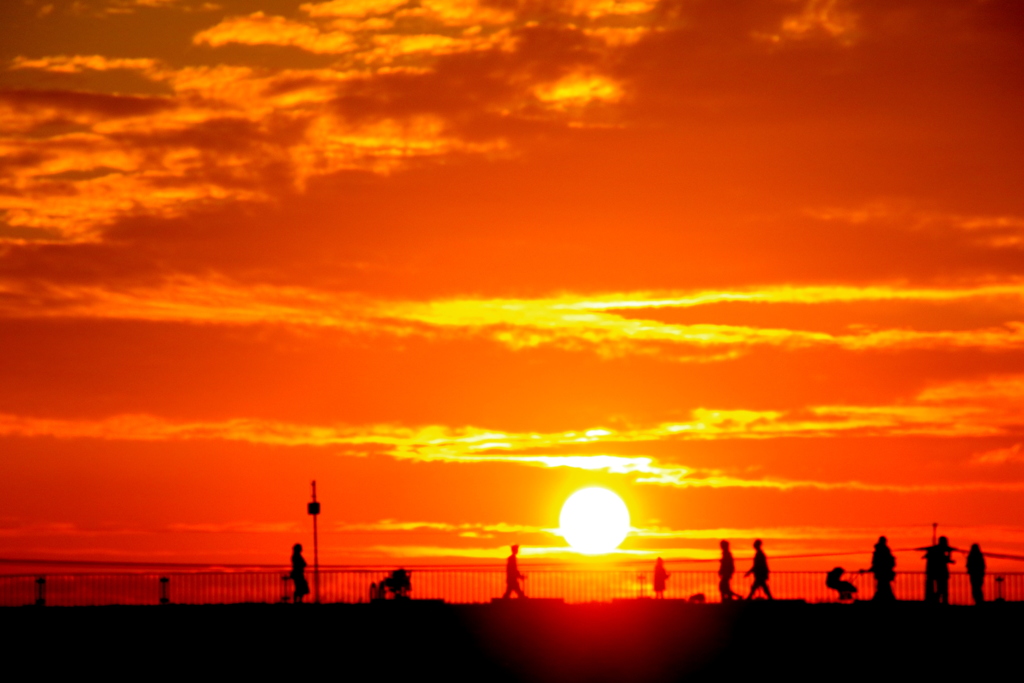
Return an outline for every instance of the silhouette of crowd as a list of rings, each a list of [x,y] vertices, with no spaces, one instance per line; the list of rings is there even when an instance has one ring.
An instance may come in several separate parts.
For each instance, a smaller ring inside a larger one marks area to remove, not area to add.
[[[941,536],[933,545],[916,549],[924,551],[926,566],[925,603],[949,604],[949,565],[956,563],[951,554],[965,551],[952,547],[945,536]],[[875,581],[875,590],[871,601],[884,603],[895,602],[896,598],[892,585],[896,578],[896,560],[885,536],[880,536],[873,549],[870,569],[862,569],[857,573],[872,573]],[[745,575],[754,577],[747,600],[757,599],[759,591],[767,601],[774,599],[768,584],[770,572],[762,540],[758,539],[752,544],[755,551],[752,565]],[[985,557],[978,544],[974,543],[967,552],[966,567],[970,581],[972,600],[977,605],[985,603],[984,584],[986,569]],[[735,563],[728,540],[721,540],[720,544],[721,552],[718,571],[721,599],[723,603],[744,599],[732,590],[731,580],[735,573]],[[841,567],[836,567],[827,573],[826,586],[836,591],[840,601],[853,601],[858,591],[857,586],[843,578],[846,571]],[[655,591],[658,598],[662,597],[668,575],[664,568],[663,560],[658,557],[655,568]]]
[[[950,565],[955,563],[953,552],[966,552],[966,569],[969,577],[973,602],[979,605],[984,603],[985,557],[978,544],[974,542],[968,552],[952,547],[945,536],[941,536],[932,545],[915,549],[924,552],[926,585],[924,602],[944,605],[949,604]],[[896,578],[896,560],[885,536],[880,536],[873,549],[870,568],[857,572],[873,574],[876,587],[871,601],[883,603],[896,602],[896,596],[892,585]],[[753,541],[754,554],[751,567],[744,576],[754,577],[746,600],[774,599],[769,584],[770,572],[762,539]],[[379,583],[371,584],[371,599],[407,599],[412,588],[410,572],[400,568]],[[718,570],[720,595],[723,603],[745,599],[732,590],[731,581],[737,570],[728,540],[720,540],[721,553]],[[519,545],[512,545],[505,572],[506,586],[502,599],[508,601],[513,595],[523,600],[527,597],[521,583],[527,578],[518,568]],[[292,572],[285,577],[294,583],[293,601],[300,604],[310,590],[304,574],[306,566],[301,544],[294,544],[291,560]],[[840,566],[827,573],[826,586],[836,591],[840,601],[853,601],[858,591],[857,586],[843,578],[846,571]],[[654,566],[653,587],[656,599],[663,599],[670,575],[662,558],[658,557]],[[704,602],[704,594],[697,594],[690,601]]]

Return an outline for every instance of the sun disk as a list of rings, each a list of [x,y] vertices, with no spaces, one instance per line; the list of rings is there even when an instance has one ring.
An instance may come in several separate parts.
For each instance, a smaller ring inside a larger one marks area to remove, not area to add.
[[[560,531],[571,547],[580,553],[592,555],[606,553],[616,549],[626,537],[630,529],[630,515],[627,507],[618,495],[604,488],[592,487],[577,491],[568,498],[562,508],[560,516]]]

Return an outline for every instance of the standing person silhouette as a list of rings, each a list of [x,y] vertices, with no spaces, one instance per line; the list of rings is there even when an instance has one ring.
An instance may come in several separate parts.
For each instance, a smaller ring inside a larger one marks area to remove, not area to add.
[[[872,600],[879,602],[892,602],[896,600],[891,584],[894,580],[896,575],[894,569],[896,564],[896,560],[887,544],[886,536],[880,536],[874,547],[870,571],[874,576],[876,583],[876,588]]]
[[[658,557],[655,565],[653,586],[656,599],[663,599],[666,586],[666,582],[670,575],[665,568],[662,558]]]
[[[770,601],[773,597],[767,583],[769,575],[769,571],[766,556],[762,550],[762,541],[758,538],[753,545],[755,549],[755,554],[752,567],[744,576],[753,575],[754,579],[750,592],[747,598],[749,600],[753,598],[757,590],[761,589]]]
[[[722,552],[718,574],[720,578],[719,587],[722,601],[726,602],[738,599],[742,598],[731,590],[731,579],[735,572],[735,564],[730,549],[729,541],[721,540],[720,545]]]
[[[925,602],[936,602],[940,604],[948,604],[949,564],[955,563],[950,554],[955,550],[949,546],[946,536],[940,536],[936,545],[922,548],[926,551],[924,557],[926,561],[926,579]]]
[[[986,565],[984,556],[978,544],[973,543],[966,559],[966,567],[970,580],[973,601],[977,606],[985,602],[983,586],[986,570]]]
[[[511,553],[507,560],[506,571],[506,590],[502,599],[509,599],[514,592],[520,599],[526,597],[520,585],[519,580],[527,578],[519,572],[517,563],[518,545],[511,545]]]
[[[294,603],[301,603],[304,596],[309,594],[310,590],[304,575],[304,571],[307,564],[302,555],[302,544],[294,544],[291,559],[292,569],[290,576],[293,582],[294,590]]]

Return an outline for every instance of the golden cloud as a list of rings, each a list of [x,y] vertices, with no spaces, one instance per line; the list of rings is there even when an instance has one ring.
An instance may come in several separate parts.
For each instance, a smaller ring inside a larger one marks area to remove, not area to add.
[[[615,27],[601,26],[603,27],[587,28],[583,29],[584,34],[601,41],[606,45],[612,47],[622,47],[632,45],[638,42],[645,36],[651,33],[652,29],[648,27]]]
[[[1024,463],[1024,450],[1021,449],[1024,444],[1018,442],[1005,448],[995,449],[975,454],[972,458],[972,462],[980,464],[991,465],[998,465],[1010,463]]]
[[[597,74],[587,74],[579,73],[566,76],[552,83],[544,84],[535,87],[533,91],[535,96],[541,101],[556,108],[563,109],[570,107],[586,105],[592,102],[615,103],[622,99],[623,93],[621,86],[615,81]]]
[[[506,148],[503,140],[465,142],[449,132],[445,121],[432,115],[351,122],[336,116],[325,106],[335,96],[338,83],[371,77],[364,73],[331,69],[263,71],[235,66],[194,67],[168,71],[148,62],[133,64],[172,88],[172,97],[139,97],[38,91],[10,92],[0,99],[0,127],[8,133],[0,138],[0,155],[27,160],[0,181],[0,210],[6,211],[5,222],[12,226],[54,231],[61,240],[85,241],[96,238],[96,228],[126,215],[145,214],[167,217],[179,216],[198,203],[224,200],[263,201],[273,188],[260,179],[264,169],[288,167],[295,187],[301,189],[310,177],[355,168],[384,172],[412,159],[455,153],[491,153]],[[56,70],[114,66],[87,56],[38,59],[35,64]],[[55,134],[42,136],[29,133],[54,120],[62,123]],[[458,41],[455,49],[473,49],[482,40]],[[210,125],[219,132],[211,137]]]
[[[853,352],[901,349],[969,349],[1010,350],[1024,348],[1024,323],[1011,321],[993,328],[942,331],[905,329],[857,330],[844,334],[797,329],[705,324],[674,324],[623,316],[615,312],[646,307],[693,306],[725,301],[798,302],[819,304],[865,300],[935,301],[968,300],[983,296],[1023,296],[1024,290],[1019,283],[960,289],[938,289],[787,287],[737,292],[706,292],[668,297],[652,294],[584,296],[569,295],[548,299],[454,299],[430,301],[381,301],[296,287],[240,285],[225,279],[176,278],[156,287],[110,290],[101,286],[34,287],[31,299],[48,300],[52,306],[27,310],[16,308],[20,284],[0,282],[0,291],[10,294],[7,315],[56,316],[243,324],[263,323],[342,328],[357,332],[428,336],[452,331],[492,339],[515,350],[550,345],[613,357],[646,354],[679,361],[725,360],[759,347],[784,349],[833,348]],[[425,119],[419,129],[410,131],[407,124],[390,126],[386,122],[363,128],[351,137],[314,129],[310,136],[322,135],[324,140],[315,146],[318,159],[337,166],[356,156],[427,155],[448,149],[441,124]]]
[[[59,55],[37,58],[30,58],[19,56],[15,58],[9,68],[13,70],[28,69],[47,71],[55,73],[80,73],[87,70],[101,71],[120,70],[129,70],[153,73],[160,71],[160,62],[154,59],[146,58],[110,58],[99,55]]]
[[[846,0],[805,0],[804,5],[799,12],[785,16],[777,33],[757,33],[755,37],[775,43],[806,39],[817,36],[824,36],[845,45],[854,43],[858,36],[858,16],[846,7]]]
[[[568,4],[570,13],[587,16],[593,19],[610,16],[633,15],[645,14],[653,10],[658,5],[658,0],[571,0]]]
[[[580,431],[554,432],[503,432],[475,427],[370,425],[309,425],[245,418],[213,422],[175,422],[148,415],[122,415],[100,420],[66,420],[0,415],[0,435],[9,436],[144,441],[227,440],[283,446],[343,447],[347,455],[380,454],[401,460],[468,464],[501,463],[544,468],[566,468],[623,475],[635,483],[690,488],[759,488],[781,490],[801,488],[904,492],[975,490],[1024,490],[1024,482],[968,482],[905,485],[881,482],[797,480],[767,476],[751,477],[714,469],[696,468],[643,455],[569,454],[557,451],[582,446],[613,449],[618,445],[694,440],[797,438],[822,438],[846,435],[887,437],[913,435],[957,437],[998,436],[1021,424],[1020,393],[1001,406],[941,405],[929,400],[934,391],[905,404],[872,406],[811,406],[797,412],[694,409],[689,421],[615,429],[599,426]],[[1018,457],[1012,447],[1003,461]]]
[[[518,48],[518,19],[514,10],[479,0],[338,0],[303,4],[298,19],[261,12],[227,17],[192,35],[192,44],[217,48],[229,45],[290,47],[321,55],[337,55],[342,62],[331,67],[300,70],[229,66],[172,68],[158,59],[66,54],[15,58],[9,68],[63,74],[128,70],[160,83],[172,91],[168,97],[132,97],[111,93],[25,91],[0,98],[0,154],[18,160],[0,180],[0,206],[6,226],[36,231],[40,238],[73,241],[98,240],[101,227],[129,216],[178,217],[204,202],[267,201],[281,188],[280,169],[287,169],[291,187],[301,191],[310,178],[351,168],[386,173],[417,158],[441,158],[453,154],[507,154],[510,143],[496,134],[487,140],[459,136],[442,114],[380,116],[375,120],[345,121],[330,104],[342,82],[397,73],[427,74],[440,56],[474,52],[513,51]],[[553,82],[517,84],[515,101],[501,103],[502,113],[535,109],[538,101],[568,126],[586,125],[578,119],[587,103],[614,104],[622,100],[622,84],[595,73],[575,73]],[[609,15],[624,17],[649,10],[652,2],[576,2],[571,10],[593,17]],[[617,24],[584,27],[609,48],[635,42],[646,28]],[[208,149],[213,126],[229,134],[234,149]],[[562,28],[577,30],[573,17],[560,13]],[[24,236],[0,241],[26,241]]]
[[[335,54],[349,52],[356,49],[356,43],[350,34],[332,30],[322,31],[317,27],[278,16],[269,16],[260,11],[247,16],[226,18],[218,24],[193,36],[193,43],[197,45],[205,44],[215,48],[232,43],[252,45],[270,45],[295,47],[315,53]]]
[[[311,17],[341,17],[354,18],[365,17],[369,15],[387,14],[408,3],[408,0],[332,0],[328,2],[303,4],[299,8]]]
[[[454,26],[466,25],[471,26],[486,24],[503,24],[512,22],[515,18],[515,13],[482,3],[478,0],[420,0],[420,6],[422,10],[422,16],[436,20],[445,25]]]

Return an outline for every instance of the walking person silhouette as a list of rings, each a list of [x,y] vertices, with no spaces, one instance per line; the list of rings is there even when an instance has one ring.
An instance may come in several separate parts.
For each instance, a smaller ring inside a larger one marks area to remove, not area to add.
[[[891,584],[894,580],[896,575],[894,569],[896,564],[896,560],[887,544],[886,536],[880,536],[874,547],[872,558],[871,567],[868,571],[873,574],[876,582],[876,588],[872,600],[879,602],[892,602],[896,600]]]
[[[721,540],[720,545],[722,552],[718,574],[720,578],[719,587],[722,601],[725,602],[740,599],[742,598],[731,590],[731,579],[735,572],[735,564],[730,549],[729,541]]]
[[[653,586],[656,599],[663,599],[666,586],[666,582],[670,575],[665,568],[662,558],[658,557],[655,565]]]
[[[302,555],[302,544],[294,544],[291,558],[292,570],[289,577],[293,580],[294,592],[294,603],[301,603],[304,596],[309,594],[310,590],[304,575],[304,571],[307,564]]]
[[[946,536],[940,536],[936,545],[920,549],[926,551],[924,557],[926,561],[926,579],[925,602],[936,602],[940,604],[948,604],[949,600],[948,590],[949,586],[949,565],[955,562],[950,555],[955,549],[950,547]]]
[[[747,598],[749,600],[753,598],[757,590],[761,588],[768,600],[774,600],[767,583],[769,576],[769,571],[766,556],[762,550],[762,541],[758,538],[753,545],[755,549],[755,554],[752,567],[744,576],[753,575],[754,579],[750,592]]]
[[[502,599],[509,599],[514,592],[520,599],[526,597],[520,585],[519,581],[527,577],[518,571],[517,556],[519,549],[519,545],[511,545],[511,553],[507,560],[506,569],[506,589]]]
[[[973,601],[977,606],[985,602],[983,586],[986,570],[986,565],[984,556],[978,544],[973,543],[966,559],[966,567],[970,580]]]

